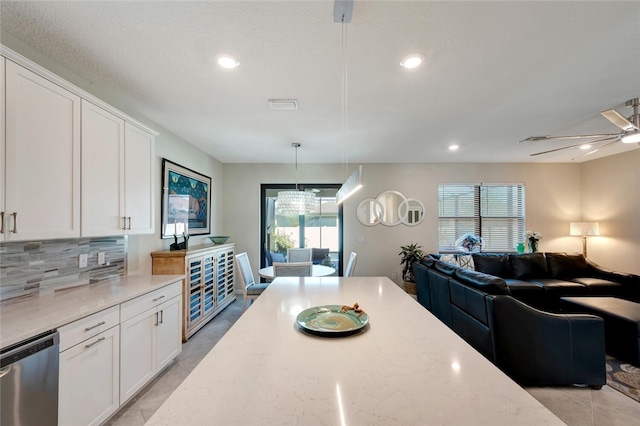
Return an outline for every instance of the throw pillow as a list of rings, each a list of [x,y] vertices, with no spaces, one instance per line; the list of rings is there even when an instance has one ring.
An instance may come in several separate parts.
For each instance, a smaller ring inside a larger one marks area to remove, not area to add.
[[[544,253],[526,253],[528,254],[509,255],[510,260],[514,275],[514,278],[524,280],[531,278],[546,278],[549,276],[545,257]]]
[[[499,254],[473,253],[473,261],[475,266],[475,270],[487,274],[503,278],[513,278],[513,273],[508,254]]]

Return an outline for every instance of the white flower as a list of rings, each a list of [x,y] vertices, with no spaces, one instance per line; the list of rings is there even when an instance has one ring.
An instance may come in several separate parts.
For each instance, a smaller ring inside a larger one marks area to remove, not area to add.
[[[536,231],[534,231],[526,230],[523,236],[527,240],[532,239],[539,240],[542,238],[542,234],[540,232]]]

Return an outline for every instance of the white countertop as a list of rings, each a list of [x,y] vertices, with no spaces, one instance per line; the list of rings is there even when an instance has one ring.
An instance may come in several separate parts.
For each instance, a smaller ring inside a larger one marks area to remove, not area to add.
[[[430,424],[559,425],[564,423],[386,277],[312,277],[298,278],[280,277],[256,300],[148,421],[147,425],[205,424],[262,425],[407,425]],[[363,332],[349,337],[331,338],[312,336],[300,330],[295,323],[297,314],[306,308],[322,305],[352,305],[357,302],[368,313],[370,322]]]
[[[182,279],[184,275],[150,275],[148,276],[129,276],[122,279],[110,280],[56,291],[51,294],[3,301],[0,305],[0,349],[29,338],[40,333],[57,328],[63,325],[134,298]]]

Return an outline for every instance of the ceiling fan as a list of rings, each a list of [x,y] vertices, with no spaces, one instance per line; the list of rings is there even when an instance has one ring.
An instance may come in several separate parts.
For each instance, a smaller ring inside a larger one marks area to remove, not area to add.
[[[565,136],[533,136],[525,139],[519,142],[533,142],[553,140],[588,139],[597,138],[597,140],[575,144],[545,151],[530,154],[530,156],[535,156],[577,147],[590,151],[571,159],[573,160],[590,155],[598,151],[619,141],[623,143],[640,143],[640,127],[639,98],[629,100],[625,103],[625,107],[633,107],[633,114],[627,118],[614,109],[603,111],[600,114],[622,130],[621,132],[605,134],[571,135]]]

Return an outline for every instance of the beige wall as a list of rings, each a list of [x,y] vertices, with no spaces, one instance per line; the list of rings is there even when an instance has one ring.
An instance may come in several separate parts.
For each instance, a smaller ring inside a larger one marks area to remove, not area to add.
[[[399,255],[400,246],[413,242],[419,243],[428,252],[437,252],[438,203],[437,188],[439,183],[524,183],[526,187],[526,204],[527,228],[541,232],[544,236],[539,245],[541,251],[581,251],[581,241],[568,236],[569,222],[581,218],[581,166],[577,164],[364,164],[363,169],[364,187],[344,204],[344,250],[347,255],[351,251],[358,252],[357,275],[396,277],[396,282],[400,282],[401,268]],[[269,164],[225,164],[224,207],[225,224],[224,229],[237,244],[238,251],[247,251],[254,271],[258,269],[260,238],[260,183],[293,183],[293,165]],[[424,222],[414,228],[402,225],[392,227],[380,225],[369,227],[360,224],[355,215],[357,205],[364,198],[374,197],[388,189],[398,190],[408,197],[420,199],[426,206],[426,216]],[[340,183],[343,177],[340,165],[300,164],[298,181],[302,183]],[[365,242],[358,242],[361,236]]]
[[[588,162],[583,165],[581,182],[583,191],[582,220],[599,222],[601,236],[588,238],[588,256],[594,261],[610,269],[640,274],[640,149],[627,152]]]

